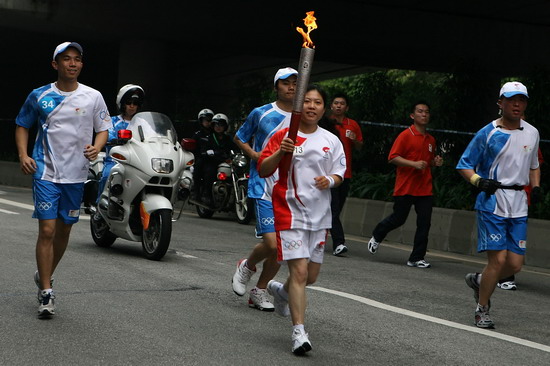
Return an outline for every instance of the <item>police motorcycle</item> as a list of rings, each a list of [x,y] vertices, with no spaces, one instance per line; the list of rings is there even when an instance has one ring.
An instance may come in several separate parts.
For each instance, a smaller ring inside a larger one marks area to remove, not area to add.
[[[197,213],[201,218],[211,218],[215,212],[235,212],[238,224],[248,224],[251,220],[253,216],[252,204],[248,199],[247,193],[248,189],[249,167],[247,157],[241,152],[236,152],[232,150],[228,160],[218,163],[216,179],[210,187],[200,187],[202,191],[210,188],[212,200],[209,202],[200,201],[197,196],[189,200],[190,204],[195,205]],[[213,116],[213,124],[218,119],[223,119],[227,123],[228,119],[225,115],[220,113]],[[200,184],[200,182],[194,182],[194,184]]]
[[[178,194],[186,164],[193,162],[193,154],[184,150],[177,140],[176,131],[167,115],[155,112],[140,112],[133,117],[126,130],[118,130],[118,138],[108,143],[112,148],[108,154],[118,163],[112,168],[104,189],[97,203],[91,205],[90,227],[93,240],[99,247],[110,247],[118,237],[135,242],[141,242],[145,257],[152,260],[160,260],[166,253],[171,240],[173,205],[178,198]]]

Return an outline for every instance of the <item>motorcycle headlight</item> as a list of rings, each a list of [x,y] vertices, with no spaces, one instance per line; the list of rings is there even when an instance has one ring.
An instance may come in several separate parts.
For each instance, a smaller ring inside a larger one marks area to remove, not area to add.
[[[245,167],[247,163],[246,157],[242,155],[238,155],[233,158],[234,165],[240,168]]]
[[[172,160],[171,159],[157,158],[152,158],[151,160],[152,164],[152,168],[155,172],[160,173],[167,173],[165,174],[171,173],[174,169],[174,164]]]

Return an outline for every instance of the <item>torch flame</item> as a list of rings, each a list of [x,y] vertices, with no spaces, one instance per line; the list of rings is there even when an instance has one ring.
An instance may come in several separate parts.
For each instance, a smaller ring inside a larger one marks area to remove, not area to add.
[[[302,28],[298,27],[296,28],[299,33],[303,35],[304,42],[302,46],[304,48],[315,48],[314,44],[309,35],[312,30],[317,29],[316,20],[314,16],[314,11],[309,11],[311,12],[306,12],[307,16],[304,19],[304,23],[308,29],[306,33]]]

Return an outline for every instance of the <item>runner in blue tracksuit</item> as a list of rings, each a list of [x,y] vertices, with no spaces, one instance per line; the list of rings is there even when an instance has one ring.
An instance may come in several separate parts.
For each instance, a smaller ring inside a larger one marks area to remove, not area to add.
[[[277,273],[280,266],[277,261],[277,245],[274,224],[273,207],[271,201],[271,192],[277,177],[273,176],[266,179],[260,178],[257,169],[257,162],[263,149],[272,135],[278,130],[289,126],[296,86],[298,72],[290,67],[286,67],[278,70],[274,78],[274,88],[277,95],[276,101],[254,109],[249,115],[234,137],[235,143],[251,160],[248,194],[249,198],[254,199],[256,211],[256,235],[262,235],[262,242],[256,245],[248,258],[239,260],[232,282],[233,292],[242,297],[246,291],[246,285],[256,270],[256,264],[263,262],[262,272],[255,287],[250,291],[249,306],[266,311],[274,311],[274,306],[268,298],[266,289],[268,283]]]
[[[481,190],[477,197],[475,208],[477,212],[478,236],[478,252],[487,252],[488,262],[481,274],[477,273],[466,274],[466,283],[473,289],[477,305],[475,313],[475,324],[482,328],[493,328],[494,324],[489,315],[490,299],[499,279],[510,276],[520,271],[523,264],[527,243],[527,217],[528,213],[527,198],[524,186],[529,185],[533,187],[531,200],[535,202],[541,198],[539,161],[537,154],[539,142],[539,134],[537,129],[522,119],[528,100],[527,88],[522,84],[516,81],[505,83],[501,89],[497,103],[501,111],[501,117],[493,121],[478,131],[463,154],[457,166],[458,171],[463,177]]]

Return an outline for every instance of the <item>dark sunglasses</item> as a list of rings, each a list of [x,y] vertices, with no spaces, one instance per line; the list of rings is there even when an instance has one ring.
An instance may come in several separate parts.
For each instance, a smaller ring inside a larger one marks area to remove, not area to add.
[[[132,104],[136,106],[140,106],[142,104],[138,101],[134,100],[127,100],[125,103],[125,105],[132,105]]]

